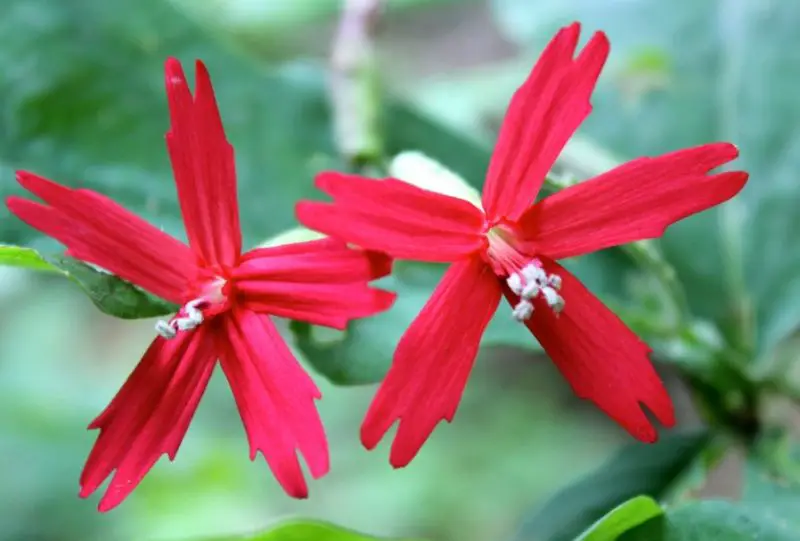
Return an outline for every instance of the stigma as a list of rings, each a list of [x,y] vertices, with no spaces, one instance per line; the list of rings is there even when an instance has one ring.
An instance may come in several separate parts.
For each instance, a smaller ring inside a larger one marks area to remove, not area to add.
[[[562,280],[560,276],[554,273],[548,274],[542,267],[540,262],[535,259],[517,271],[510,274],[506,280],[509,289],[519,297],[519,301],[512,310],[512,316],[516,320],[522,322],[526,321],[532,317],[534,310],[533,299],[542,298],[546,304],[555,314],[559,314],[564,308],[565,304],[564,298],[559,294],[562,284]]]

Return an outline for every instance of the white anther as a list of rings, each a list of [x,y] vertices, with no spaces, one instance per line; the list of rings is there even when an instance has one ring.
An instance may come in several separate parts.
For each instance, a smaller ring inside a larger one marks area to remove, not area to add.
[[[565,306],[565,300],[558,292],[562,286],[562,278],[556,274],[548,274],[536,261],[524,266],[519,272],[509,275],[507,280],[510,290],[520,297],[520,301],[513,309],[513,317],[519,321],[524,321],[531,317],[534,306],[531,301],[541,296],[556,315],[562,312]]]
[[[176,337],[177,331],[171,326],[169,322],[162,320],[156,321],[155,328],[156,332],[161,336],[166,339],[170,339]]]
[[[532,315],[534,311],[534,305],[530,302],[526,300],[522,300],[513,308],[512,315],[516,321],[522,322],[528,320]]]
[[[535,282],[546,283],[547,279],[547,275],[545,271],[539,266],[535,264],[531,263],[523,268],[521,272],[522,276],[526,282]]]
[[[540,289],[540,284],[536,281],[528,281],[522,289],[520,296],[525,299],[530,299],[534,298],[539,295]]]
[[[541,290],[546,302],[556,313],[560,313],[563,309],[565,304],[563,299],[556,291],[556,290],[550,287],[545,287]]]
[[[515,294],[519,296],[523,294],[523,284],[521,276],[517,273],[512,273],[507,279],[507,284],[510,290]]]
[[[198,306],[206,302],[206,299],[195,299],[186,304],[183,309],[186,315],[180,317],[176,317],[169,321],[159,320],[154,327],[158,334],[166,339],[170,339],[175,337],[179,331],[185,331],[193,329],[203,323],[204,317]]]

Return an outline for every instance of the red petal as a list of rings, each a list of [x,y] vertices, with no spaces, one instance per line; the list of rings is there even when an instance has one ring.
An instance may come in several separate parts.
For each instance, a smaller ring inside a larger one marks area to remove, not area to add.
[[[482,334],[492,317],[500,300],[500,288],[498,279],[487,265],[477,257],[451,265],[431,298],[400,340],[390,369],[370,407],[361,429],[361,439],[365,447],[372,449],[395,421],[399,420],[399,426],[391,449],[390,462],[395,467],[403,467],[412,460],[440,420],[452,421],[477,354]]]
[[[321,240],[293,244],[272,248],[260,248],[245,254],[239,267],[233,271],[232,277],[246,307],[252,310],[303,321],[343,329],[351,319],[373,315],[389,308],[395,300],[396,294],[367,286],[368,281],[388,274],[391,270],[391,259],[383,254],[348,248],[344,242],[329,238]]]
[[[252,459],[261,451],[279,483],[290,496],[297,498],[307,498],[308,490],[298,459],[297,450],[304,456],[313,477],[318,478],[326,474],[329,468],[327,441],[322,424],[314,403],[322,395],[291,353],[269,317],[244,310],[235,310],[225,320],[227,339],[221,359],[222,366],[233,392],[249,441]]]
[[[605,35],[599,32],[595,34],[577,58],[573,58],[579,37],[580,25],[576,23],[562,29],[546,47],[525,83],[514,94],[505,117],[488,171],[483,193],[483,205],[488,217],[494,219],[503,217],[515,221],[533,202],[547,174],[566,143],[591,111],[590,97],[609,52],[609,44]]]
[[[738,154],[736,147],[727,143],[715,143],[682,150],[653,158],[647,157],[636,159],[599,176],[563,190],[543,200],[530,209],[519,222],[530,243],[529,249],[556,259],[567,258],[634,241],[661,236],[669,225],[681,219],[730,199],[742,189],[748,177],[745,172],[729,172],[713,175],[706,174],[711,170],[736,158]]]
[[[196,273],[195,258],[187,246],[159,230],[106,197],[91,191],[71,189],[21,170],[16,176],[22,186],[45,201],[49,206],[16,197],[7,198],[7,205],[11,212],[29,225],[64,244],[71,256],[97,265],[161,297],[176,303],[181,302],[187,279]]]
[[[118,505],[131,493],[163,453],[168,454],[170,461],[174,458],[208,382],[216,360],[213,340],[208,332],[198,330],[190,333],[181,333],[172,340],[156,339],[145,354],[139,364],[107,408],[89,427],[100,429],[100,434],[90,454],[80,480],[81,487],[80,496],[86,497],[95,491],[112,472],[116,470],[99,506],[100,511],[107,511]]]
[[[241,235],[239,225],[234,151],[226,138],[209,75],[202,62],[196,62],[196,87],[193,99],[180,63],[174,57],[166,61],[165,75],[171,120],[170,130],[166,137],[190,247],[209,265],[234,266],[241,251]]]
[[[653,443],[658,437],[656,430],[641,408],[641,404],[647,406],[664,426],[673,426],[675,421],[672,402],[649,359],[650,348],[643,342],[612,312],[563,267],[543,257],[544,269],[549,273],[557,273],[562,279],[561,294],[565,300],[565,308],[558,316],[543,303],[537,303],[534,316],[526,323],[544,349],[571,385],[577,396],[590,400],[639,440]],[[505,296],[515,306],[519,298],[504,287]]]
[[[482,232],[484,217],[480,209],[463,200],[422,189],[396,179],[378,180],[326,171],[315,178],[316,186],[333,197],[333,204],[303,201],[297,205],[297,218],[305,226],[368,249],[387,253],[393,257],[426,261],[449,262],[480,249],[484,243]]]

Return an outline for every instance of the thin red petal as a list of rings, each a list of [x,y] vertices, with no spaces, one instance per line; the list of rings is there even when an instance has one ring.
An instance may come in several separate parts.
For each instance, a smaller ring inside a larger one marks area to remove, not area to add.
[[[190,245],[206,264],[230,267],[234,265],[241,251],[241,236],[239,224],[234,150],[226,138],[209,75],[202,62],[196,62],[196,87],[193,99],[179,60],[171,58],[166,61],[165,76],[171,121],[170,129],[166,137],[179,197]]]
[[[726,201],[738,193],[746,183],[749,174],[742,172],[731,172],[709,175],[710,171],[736,158],[739,153],[735,146],[727,143],[715,143],[677,151],[654,158],[648,157],[636,159],[599,176],[563,190],[539,202],[526,213],[520,221],[520,225],[530,244],[529,249],[556,259],[571,257],[634,241],[661,236],[668,226],[681,219]]]
[[[63,243],[73,257],[95,264],[161,297],[174,302],[181,302],[186,283],[196,272],[195,258],[187,246],[154,227],[108,198],[91,191],[71,189],[21,170],[16,176],[22,186],[45,201],[44,205],[16,197],[7,198],[7,205],[10,211],[30,226]]]
[[[181,333],[172,340],[157,338],[146,352],[139,364],[107,408],[89,427],[100,429],[100,434],[90,454],[80,480],[81,487],[80,496],[85,498],[98,489],[105,479],[115,471],[99,506],[100,511],[107,511],[120,504],[135,488],[160,457],[167,453],[171,461],[175,456],[211,375],[216,359],[213,340],[207,331],[199,330],[191,333]]]
[[[562,29],[546,47],[525,83],[514,93],[503,123],[489,168],[483,193],[483,205],[488,217],[494,219],[503,217],[515,221],[534,201],[548,172],[566,143],[591,111],[590,97],[609,52],[609,42],[601,31],[595,34],[578,57],[574,58],[581,26],[575,23]]]
[[[611,311],[564,268],[543,257],[544,269],[549,273],[557,273],[562,279],[561,294],[565,300],[565,309],[557,315],[543,303],[537,304],[533,316],[526,324],[570,384],[577,396],[591,401],[640,441],[653,442],[658,438],[657,431],[640,406],[645,405],[664,426],[671,427],[675,422],[673,405],[649,358],[650,348],[642,341]],[[505,294],[511,305],[517,305],[518,297],[504,287]]]
[[[333,197],[333,203],[301,202],[297,205],[297,219],[307,227],[370,250],[384,252],[395,258],[442,262],[449,262],[481,249],[484,241],[481,233],[484,223],[483,213],[475,206],[463,200],[429,191],[395,179],[378,180],[331,172],[316,176],[316,186]]]
[[[313,477],[318,478],[326,474],[329,468],[328,448],[325,433],[314,402],[321,394],[313,382],[296,360],[268,316],[256,314],[245,310],[235,309],[225,320],[226,335],[221,363],[234,395],[249,441],[252,460],[260,450],[277,480],[289,495],[296,498],[305,498],[308,494],[307,485],[297,456],[298,452],[303,455]]]
[[[391,449],[390,462],[395,467],[403,467],[413,459],[441,419],[451,421],[454,416],[478,351],[481,337],[495,311],[501,296],[499,281],[490,268],[478,257],[451,264],[431,298],[400,340],[390,369],[371,405],[362,426],[361,437],[363,445],[370,450],[378,443],[394,422],[399,420],[399,426]]]
[[[370,280],[384,276],[391,271],[391,259],[386,255],[350,248],[342,241],[329,238],[272,248],[260,248],[245,254],[239,267],[234,270],[232,276],[244,306],[252,310],[316,324],[343,329],[351,319],[370,316],[388,309],[394,302],[396,294],[367,286]]]

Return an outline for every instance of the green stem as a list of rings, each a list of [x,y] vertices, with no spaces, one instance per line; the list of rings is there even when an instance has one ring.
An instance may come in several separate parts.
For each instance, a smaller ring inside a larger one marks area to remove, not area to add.
[[[333,112],[335,142],[341,154],[355,167],[379,162],[383,148],[380,124],[381,91],[374,44],[378,21],[382,5],[381,0],[346,0],[343,12],[333,44],[331,57],[330,96]]]

